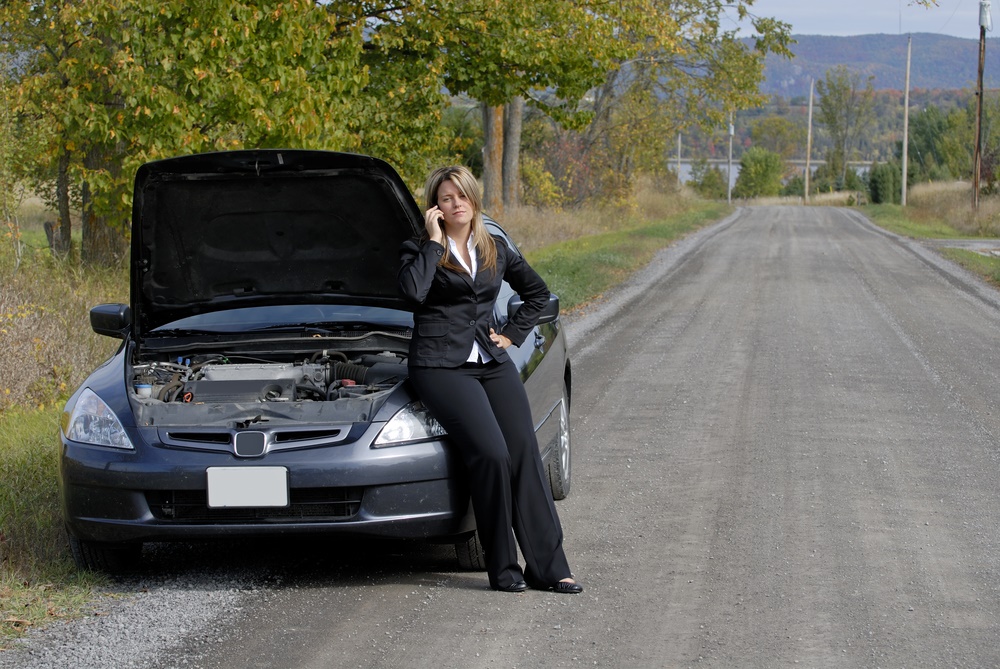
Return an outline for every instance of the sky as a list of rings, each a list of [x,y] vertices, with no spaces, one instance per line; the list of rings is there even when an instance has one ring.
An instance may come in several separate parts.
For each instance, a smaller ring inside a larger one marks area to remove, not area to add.
[[[920,32],[944,34],[978,40],[980,35],[979,22],[980,0],[938,0],[937,7],[926,8],[909,4],[911,0],[755,0],[750,12],[756,15],[773,17],[791,24],[793,34],[826,35],[856,35],[882,33],[895,35]],[[991,0],[991,13],[995,26],[995,33],[987,32],[987,37],[1000,37],[1000,0]]]

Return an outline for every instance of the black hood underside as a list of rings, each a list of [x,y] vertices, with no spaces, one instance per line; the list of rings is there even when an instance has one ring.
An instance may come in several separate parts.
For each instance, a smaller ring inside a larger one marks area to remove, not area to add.
[[[140,339],[144,333],[179,318],[221,309],[277,304],[338,303],[407,308],[395,288],[399,245],[418,231],[421,223],[419,210],[399,176],[386,163],[364,156],[329,152],[268,150],[219,153],[184,157],[146,164],[137,172],[133,217],[132,274],[133,334]]]

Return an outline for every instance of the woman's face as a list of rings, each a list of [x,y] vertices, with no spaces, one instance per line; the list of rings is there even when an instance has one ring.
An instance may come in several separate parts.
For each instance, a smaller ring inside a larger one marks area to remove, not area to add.
[[[465,227],[470,225],[474,216],[474,207],[467,197],[452,180],[446,178],[437,189],[437,205],[441,212],[448,227]]]

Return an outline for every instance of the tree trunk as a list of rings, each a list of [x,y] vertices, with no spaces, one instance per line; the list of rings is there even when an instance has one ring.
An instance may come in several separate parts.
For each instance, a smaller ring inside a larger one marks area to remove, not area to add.
[[[484,195],[483,202],[485,212],[495,217],[502,217],[503,213],[502,179],[503,157],[503,106],[491,107],[482,102],[484,144],[483,155],[483,183]]]
[[[52,251],[56,256],[65,259],[69,258],[71,247],[71,233],[72,227],[70,209],[69,174],[70,154],[64,151],[59,157],[57,169],[56,188],[56,194],[58,213],[58,221],[53,232]]]
[[[92,195],[89,182],[85,181],[82,187],[82,236],[81,259],[84,264],[93,265],[112,265],[121,259],[126,248],[124,232],[126,228],[124,221],[112,219],[104,215],[99,215],[94,211]],[[115,178],[120,174],[120,163],[114,154],[98,148],[93,148],[85,155],[84,164],[88,170],[108,169]]]
[[[520,149],[524,102],[523,98],[518,96],[504,106],[503,145],[502,176],[503,204],[504,208],[516,208],[519,204],[520,178]]]

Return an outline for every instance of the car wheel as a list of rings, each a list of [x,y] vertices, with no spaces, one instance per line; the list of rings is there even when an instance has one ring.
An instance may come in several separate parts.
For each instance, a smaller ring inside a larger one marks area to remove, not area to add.
[[[558,441],[556,451],[547,464],[547,472],[552,494],[554,500],[562,500],[569,494],[571,482],[571,434],[569,414],[569,397],[566,388],[564,388],[559,410]]]
[[[74,561],[79,568],[111,574],[127,573],[136,569],[141,558],[142,543],[108,543],[84,541],[70,535],[69,540],[70,547]]]
[[[479,538],[478,531],[471,533],[464,541],[459,541],[454,544],[459,565],[462,569],[469,570],[481,571],[486,569],[485,553]]]

